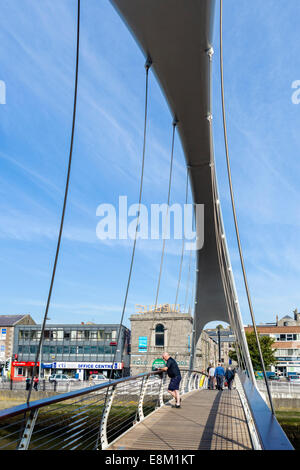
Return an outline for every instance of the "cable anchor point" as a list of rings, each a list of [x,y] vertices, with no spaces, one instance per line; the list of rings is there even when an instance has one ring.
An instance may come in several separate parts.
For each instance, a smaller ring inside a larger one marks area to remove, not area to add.
[[[213,58],[214,51],[213,47],[211,47],[207,49],[206,48],[205,52],[209,58],[210,61],[212,61],[212,56]]]
[[[145,67],[147,71],[148,70],[151,68],[152,64],[152,60],[150,56],[148,55],[147,59],[145,63]]]

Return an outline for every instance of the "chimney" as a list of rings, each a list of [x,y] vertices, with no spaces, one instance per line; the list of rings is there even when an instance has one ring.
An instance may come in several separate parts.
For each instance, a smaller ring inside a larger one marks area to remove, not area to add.
[[[278,326],[278,315],[276,315],[276,326]]]

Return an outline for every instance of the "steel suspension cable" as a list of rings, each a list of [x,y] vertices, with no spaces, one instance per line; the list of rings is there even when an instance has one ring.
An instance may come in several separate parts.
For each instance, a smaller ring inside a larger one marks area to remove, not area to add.
[[[258,349],[262,367],[272,414],[274,415],[274,410],[273,403],[269,386],[267,379],[266,371],[260,343],[258,333],[256,326],[251,298],[247,279],[246,272],[242,250],[237,219],[235,204],[232,181],[228,146],[227,131],[225,107],[224,86],[223,61],[223,0],[220,0],[220,64],[221,86],[222,113],[223,119],[223,125],[225,148],[227,168],[229,183],[232,209],[233,213],[236,236],[243,276],[247,297],[250,312]]]
[[[143,145],[142,156],[141,172],[140,179],[139,199],[138,206],[138,214],[136,222],[136,227],[133,245],[130,265],[127,283],[125,295],[119,327],[117,341],[117,345],[114,353],[112,365],[112,373],[116,356],[118,346],[119,346],[120,335],[127,303],[128,296],[131,280],[133,267],[136,248],[137,238],[140,216],[140,212],[142,197],[143,188],[144,172],[145,161],[146,145],[147,130],[148,114],[148,99],[149,77],[149,71],[152,65],[152,61],[150,57],[148,57],[145,64],[146,75],[145,94],[144,117]],[[121,353],[121,361],[122,363],[123,351],[123,347]]]
[[[180,262],[179,274],[178,278],[174,308],[174,313],[175,315],[176,308],[179,292],[181,282],[182,268],[184,254],[185,240],[185,234],[183,231],[182,244]],[[186,174],[185,195],[185,205],[187,205],[188,197],[188,191],[189,171],[189,167],[187,166]],[[169,348],[172,330],[173,328],[174,320],[172,320],[171,325],[170,331],[168,331],[167,351],[169,351]]]
[[[178,121],[175,116],[172,123],[173,128],[172,132],[171,147],[170,159],[169,176],[168,190],[167,203],[167,208],[165,220],[165,223],[167,223],[168,216],[171,191],[171,187],[173,168],[174,151],[175,139],[175,134],[176,128]],[[161,257],[159,275],[156,292],[155,305],[154,304],[153,317],[152,324],[150,330],[150,339],[152,331],[154,335],[153,339],[153,343],[155,346],[155,336],[154,323],[156,322],[155,315],[157,308],[158,299],[160,287],[162,271],[164,255],[165,251],[165,227],[162,227],[163,243]],[[152,342],[149,346],[151,347]]]
[[[181,256],[180,263],[179,274],[177,287],[175,301],[175,309],[177,303],[180,286],[181,280],[182,268],[184,252],[185,242],[185,235],[183,232],[182,245]],[[189,167],[187,167],[186,177],[186,181],[185,200],[185,205],[187,205],[188,195],[188,187],[189,171]]]
[[[41,331],[38,347],[35,359],[35,363],[28,393],[27,399],[27,403],[29,403],[33,383],[33,379],[36,374],[38,360],[40,355],[42,342],[50,304],[56,271],[57,264],[59,255],[62,235],[67,201],[72,161],[75,127],[76,115],[77,99],[78,79],[79,57],[80,28],[80,0],[77,0],[77,32],[76,55],[75,78],[74,92],[73,109],[72,126],[70,146],[66,181],[63,205],[61,216],[59,232],[56,250],[48,296]]]
[[[230,323],[235,333],[236,339],[241,343],[243,355],[247,356],[246,351],[244,351],[244,347],[246,347],[235,325],[236,321],[233,317],[237,307],[235,301],[235,297],[232,286],[232,281],[229,274],[229,267],[230,263],[227,256],[226,246],[224,248],[225,237],[220,208],[220,204],[217,187],[216,171],[214,161],[211,165],[211,175],[212,191],[214,207],[214,216],[217,251],[219,262],[221,275],[229,319],[230,319]],[[247,368],[246,365],[247,361],[244,359],[245,370],[250,368],[251,364]],[[247,372],[251,375],[251,369]]]
[[[148,102],[149,80],[149,73],[152,63],[151,59],[148,55],[145,65],[145,91],[144,114],[143,146],[142,151],[142,156],[140,180],[139,191],[138,214],[136,221],[136,226],[134,239],[129,270],[125,294],[119,325],[115,351],[113,356],[111,373],[110,374],[110,379],[112,379],[115,361],[118,350],[118,346],[120,346],[120,361],[122,362],[124,349],[123,344],[119,344],[121,336],[121,330],[124,318],[132,275],[134,261],[136,248],[137,238],[140,216],[140,211],[142,199],[144,177],[144,173],[146,149],[147,126],[148,122]],[[107,387],[105,395],[105,400],[100,420],[106,408],[109,391],[109,387]],[[100,438],[100,425],[99,427],[99,431],[95,446],[95,449],[98,449]]]
[[[234,310],[236,310],[236,305],[234,301],[235,296],[232,291],[232,285],[231,287],[230,277],[228,273],[228,260],[226,256],[226,251],[222,243],[223,238],[222,237],[222,224],[220,219],[220,215],[218,211],[217,205],[219,202],[217,191],[215,169],[214,165],[212,165],[212,171],[211,171],[213,191],[214,211],[215,227],[216,231],[216,235],[217,251],[219,260],[220,270],[224,291],[228,314],[231,326],[235,334],[236,340],[238,344],[241,343],[242,348],[244,369],[249,369],[246,365],[247,362],[244,357],[246,353],[244,350],[244,344],[238,330],[236,327],[236,321],[234,317]],[[239,351],[236,352],[239,358]],[[239,365],[242,360],[238,360]],[[248,373],[250,374],[250,370]]]
[[[168,218],[171,188],[172,176],[173,166],[174,148],[175,136],[175,132],[178,121],[174,117],[173,124],[171,152],[170,166],[169,175],[168,196],[167,203],[166,223]],[[163,244],[161,258],[159,275],[156,294],[155,305],[155,310],[156,310],[158,299],[160,287],[161,277],[163,264],[165,248],[165,241],[164,230],[163,233]]]
[[[188,273],[186,285],[185,303],[184,306],[184,312],[186,311],[188,299],[189,290],[190,278],[191,270],[191,266],[192,250],[190,250],[189,260],[188,269]]]

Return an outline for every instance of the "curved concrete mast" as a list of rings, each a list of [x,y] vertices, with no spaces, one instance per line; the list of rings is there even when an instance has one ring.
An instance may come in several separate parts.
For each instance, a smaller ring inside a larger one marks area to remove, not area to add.
[[[205,324],[211,321],[222,321],[230,323],[242,345],[248,369],[252,369],[236,295],[233,307],[229,307],[224,282],[224,267],[220,260],[220,247],[218,253],[218,239],[220,232],[224,233],[223,224],[216,224],[215,202],[217,195],[217,185],[215,176],[212,125],[211,121],[212,117],[211,92],[212,37],[215,0],[110,0],[124,20],[146,57],[150,56],[152,60],[152,70],[155,74],[165,96],[172,114],[179,121],[177,125],[189,172],[194,204],[204,204],[204,245],[197,253],[196,299],[195,310],[195,342],[197,342]],[[235,294],[234,280],[228,264],[225,268],[227,281]],[[226,241],[223,245],[223,258],[230,264]]]

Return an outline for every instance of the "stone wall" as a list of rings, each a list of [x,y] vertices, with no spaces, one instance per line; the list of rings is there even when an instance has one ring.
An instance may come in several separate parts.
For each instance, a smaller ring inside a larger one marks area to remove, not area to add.
[[[178,364],[181,369],[188,369],[190,365],[190,359],[192,344],[193,318],[189,313],[163,311],[165,312],[147,312],[139,314],[134,314],[130,316],[131,328],[131,363],[130,365],[131,375],[136,375],[140,373],[152,371],[152,366],[154,361],[162,357],[163,352],[167,351],[171,357],[175,358]],[[217,346],[204,331],[197,344],[194,365],[194,369],[205,370],[210,362],[215,362],[217,355]],[[164,346],[156,346],[155,339],[155,329],[158,324],[164,325]],[[147,344],[143,353],[139,345],[139,338],[147,338]]]

